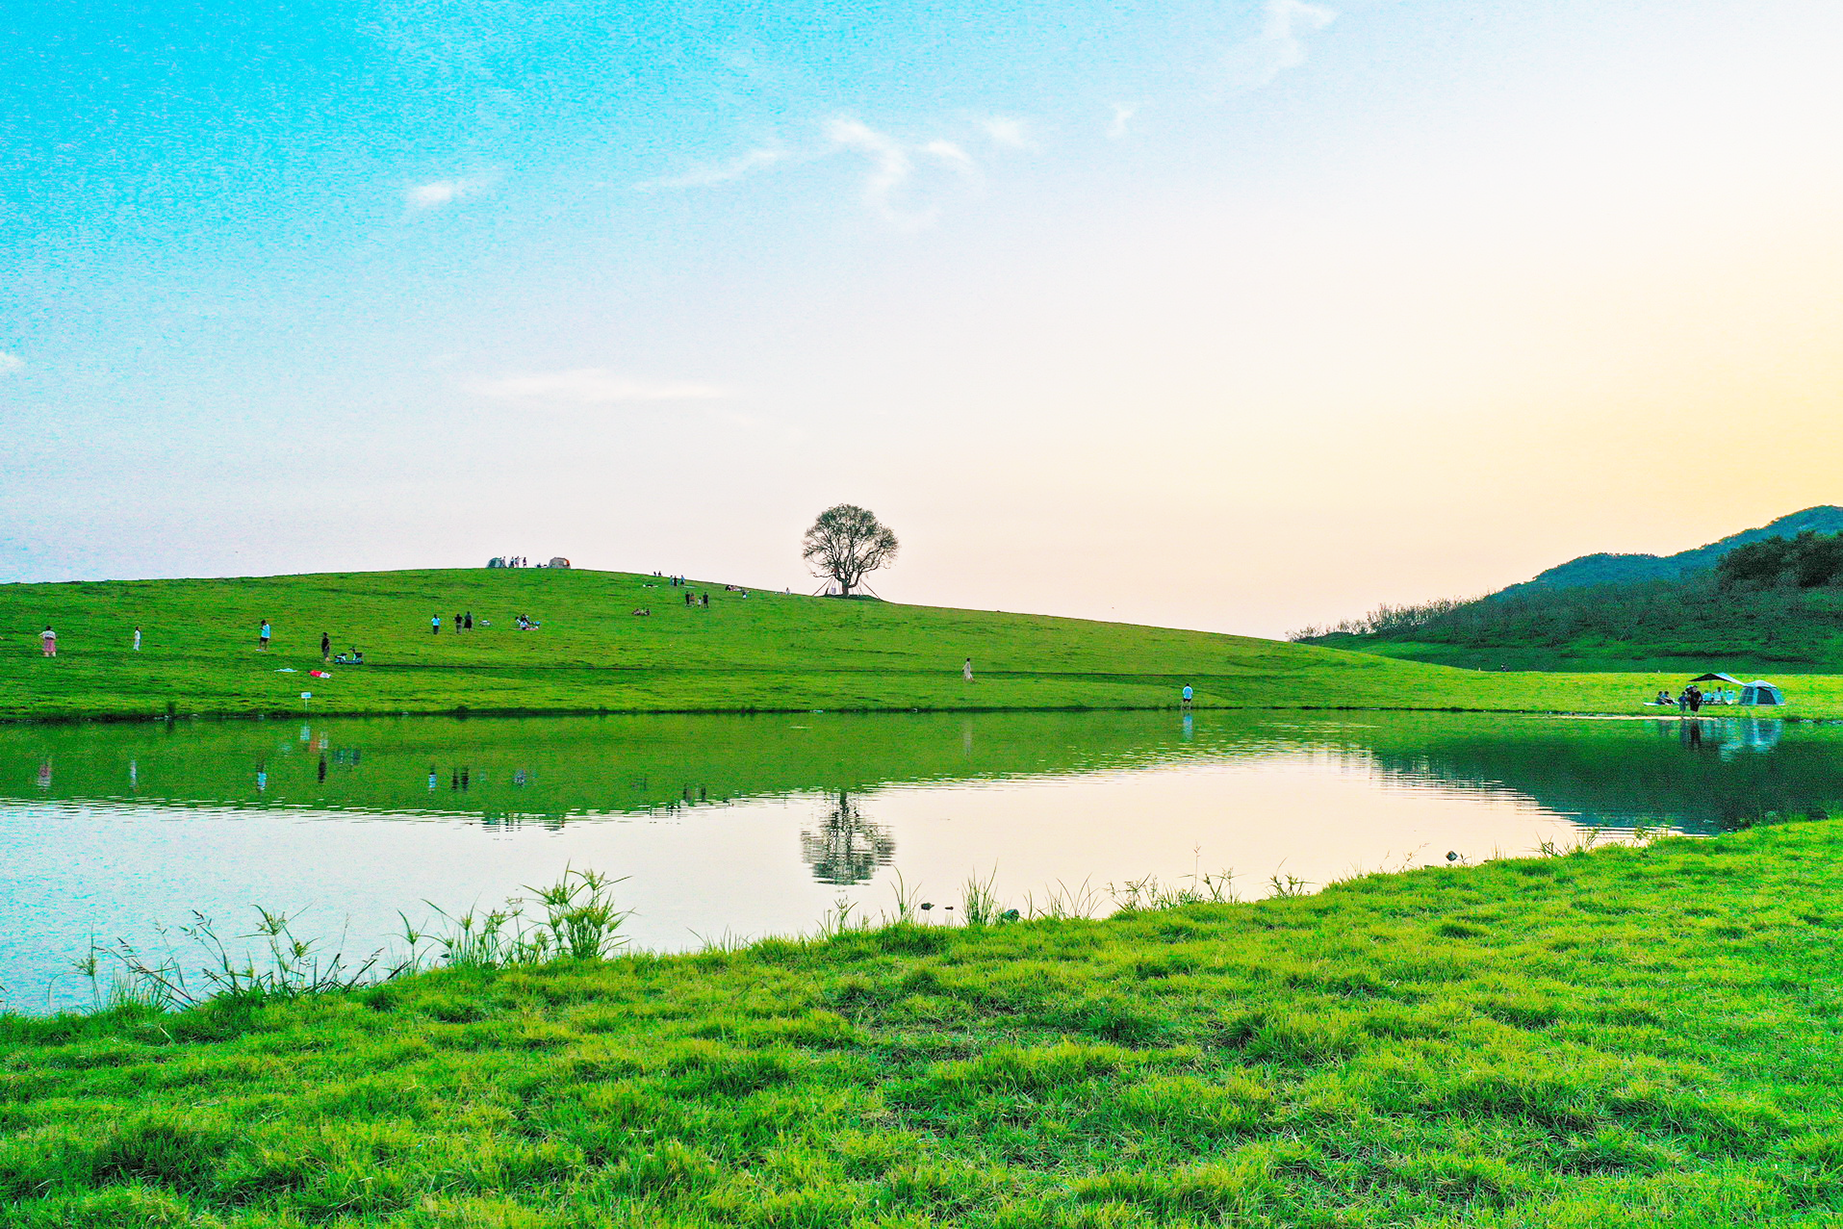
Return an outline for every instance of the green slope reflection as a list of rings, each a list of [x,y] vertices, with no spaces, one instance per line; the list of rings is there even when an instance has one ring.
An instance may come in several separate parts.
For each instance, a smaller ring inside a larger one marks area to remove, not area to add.
[[[0,730],[0,798],[360,811],[381,815],[471,817],[495,826],[672,811],[739,800],[819,792],[835,797],[830,814],[800,838],[821,882],[860,883],[871,867],[889,863],[890,838],[860,812],[853,796],[885,785],[1045,777],[1301,754],[1335,757],[1347,772],[1474,793],[1521,796],[1588,825],[1661,821],[1692,831],[1714,831],[1765,815],[1830,808],[1843,793],[1843,728],[1740,717],[1695,722],[1556,719],[1464,714],[1368,713],[1313,721],[1295,713],[1071,713],[438,719],[8,727]]]

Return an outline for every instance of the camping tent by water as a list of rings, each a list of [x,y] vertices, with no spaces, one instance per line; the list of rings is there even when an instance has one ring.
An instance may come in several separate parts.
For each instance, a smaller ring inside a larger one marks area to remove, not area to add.
[[[1744,686],[1741,680],[1724,673],[1705,673],[1691,680],[1690,683],[1721,682],[1738,687]]]
[[[1739,705],[1774,706],[1784,705],[1785,701],[1783,693],[1776,685],[1760,680],[1743,684],[1739,701]]]

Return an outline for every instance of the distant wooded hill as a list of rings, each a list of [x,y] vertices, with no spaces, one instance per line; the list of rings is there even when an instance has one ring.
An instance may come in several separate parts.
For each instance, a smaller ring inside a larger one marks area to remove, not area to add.
[[[1711,666],[1733,669],[1833,670],[1843,666],[1843,506],[1812,507],[1701,547],[1667,556],[1605,553],[1582,556],[1484,598],[1381,607],[1362,618],[1294,633],[1295,640],[1444,664],[1493,669],[1668,669]]]

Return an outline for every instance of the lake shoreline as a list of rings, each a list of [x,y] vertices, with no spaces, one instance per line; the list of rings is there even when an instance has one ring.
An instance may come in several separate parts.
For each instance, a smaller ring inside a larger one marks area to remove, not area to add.
[[[75,1223],[124,1210],[256,1225],[336,1206],[348,1217],[385,1218],[458,1200],[543,1225],[610,1211],[687,1225],[732,1223],[746,1207],[824,1207],[826,1217],[1054,1223],[1111,1205],[1111,1225],[1259,1214],[1289,1224],[1360,1204],[1394,1223],[1543,1222],[1622,1214],[1705,1223],[1815,1223],[1839,1205],[1834,1097],[1843,1051],[1824,1004],[1843,988],[1843,938],[1829,909],[1843,883],[1843,821],[1765,825],[1712,842],[1667,837],[1649,844],[1362,876],[1307,895],[971,927],[888,925],[683,954],[425,972],[369,989],[282,1000],[219,1000],[173,1015],[126,1007],[94,1016],[0,1017],[0,1077],[17,1091],[0,1155],[0,1188],[29,1223]]]
[[[198,712],[169,716],[139,712],[99,712],[74,714],[0,715],[0,726],[107,724],[170,724],[191,721],[220,722],[287,720],[370,720],[420,718],[495,718],[697,716],[728,717],[821,714],[861,715],[964,714],[1207,712],[1218,713],[1315,712],[1433,713],[1595,719],[1675,721],[1748,718],[1820,723],[1843,720],[1843,709],[1833,715],[1801,714],[1773,708],[1707,709],[1698,714],[1660,713],[1556,708],[1519,708],[1457,705],[1297,704],[1243,704],[1197,703],[1187,707],[1168,704],[1080,704],[808,707],[802,705],[734,707],[521,707],[515,706],[361,710],[290,710]]]

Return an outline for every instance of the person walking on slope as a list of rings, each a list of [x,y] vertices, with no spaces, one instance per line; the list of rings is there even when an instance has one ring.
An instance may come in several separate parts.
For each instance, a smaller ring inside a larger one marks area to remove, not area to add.
[[[142,632],[140,627],[136,626],[133,633],[132,643],[133,651],[140,652],[142,645]]]
[[[272,630],[270,622],[265,618],[260,624],[259,633],[259,650],[267,651],[270,645]]]
[[[965,659],[963,670],[963,677],[964,681],[970,682],[974,679],[973,665],[970,657]]]
[[[330,660],[330,636],[327,632],[323,631],[321,642],[321,647],[323,664],[327,664]]]
[[[57,655],[56,634],[52,627],[48,625],[40,635],[43,656],[54,659]]]
[[[441,618],[438,614],[431,617],[431,629],[432,635],[439,635],[441,624]]]

